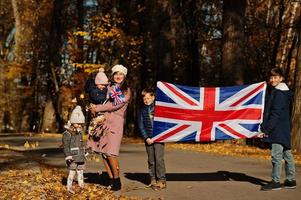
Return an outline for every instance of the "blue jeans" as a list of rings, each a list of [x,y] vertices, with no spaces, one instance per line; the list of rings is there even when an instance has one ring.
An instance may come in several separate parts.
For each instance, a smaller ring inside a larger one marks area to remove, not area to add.
[[[290,149],[286,149],[280,144],[272,144],[272,150],[271,152],[273,169],[272,170],[272,180],[275,182],[280,182],[280,178],[282,166],[282,159],[286,160],[285,161],[285,171],[286,179],[290,181],[295,180],[295,165],[293,157]]]

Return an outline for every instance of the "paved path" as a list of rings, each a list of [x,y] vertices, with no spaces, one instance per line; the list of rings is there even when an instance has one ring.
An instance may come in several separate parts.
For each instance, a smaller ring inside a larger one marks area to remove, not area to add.
[[[170,149],[166,149],[165,157],[167,172],[167,189],[162,191],[154,191],[146,187],[148,178],[146,156],[144,145],[140,144],[122,144],[121,149],[120,160],[121,176],[123,187],[121,191],[116,192],[117,195],[135,196],[147,198],[147,197],[177,200],[195,199],[208,200],[216,199],[231,200],[235,199],[252,200],[267,200],[271,199],[276,200],[295,200],[300,198],[301,194],[301,187],[299,184],[297,190],[284,189],[277,191],[260,191],[260,185],[269,180],[269,176],[271,172],[271,165],[269,161],[249,158],[241,158],[180,150]],[[57,167],[65,168],[62,151],[59,147],[60,143],[60,138],[53,138],[49,139],[45,138],[1,137],[0,143],[11,144],[19,144],[21,149],[25,140],[40,141],[39,149],[31,150],[27,154],[40,158],[42,162]],[[102,176],[98,175],[99,171],[103,170],[102,162],[88,161],[85,181],[97,184],[102,181]],[[301,179],[301,166],[297,166],[297,181]]]

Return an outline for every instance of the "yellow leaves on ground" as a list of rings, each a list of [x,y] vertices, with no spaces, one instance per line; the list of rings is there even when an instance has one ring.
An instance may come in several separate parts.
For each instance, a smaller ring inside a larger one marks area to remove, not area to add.
[[[85,188],[81,190],[78,186],[75,180],[73,184],[75,195],[68,193],[66,189],[66,185],[67,172],[61,169],[51,168],[47,166],[40,166],[40,170],[33,170],[29,168],[25,168],[20,166],[10,166],[11,170],[6,169],[0,172],[0,189],[1,199],[63,199],[61,200],[70,199],[78,199],[82,200],[91,199],[106,199],[110,200],[117,199],[122,199],[126,200],[131,199],[139,199],[137,198],[131,198],[123,196],[118,197],[114,195],[111,191],[106,190],[103,186],[96,184],[85,183]]]
[[[30,143],[29,143],[27,140],[24,144],[25,149],[30,149],[30,148],[34,149],[38,147],[39,146],[39,142],[38,141]]]
[[[25,148],[30,148],[30,145],[28,141],[26,141],[24,145]]]

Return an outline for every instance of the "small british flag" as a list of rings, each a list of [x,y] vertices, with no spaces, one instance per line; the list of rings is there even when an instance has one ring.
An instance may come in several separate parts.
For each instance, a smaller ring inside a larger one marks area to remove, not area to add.
[[[156,100],[155,105],[154,117],[153,140],[156,142],[179,142],[191,141],[195,142],[210,141],[221,139],[227,139],[250,138],[254,137],[258,132],[259,126],[262,121],[266,84],[265,82],[255,83],[257,84],[228,87],[203,87],[199,88],[182,86],[164,82],[157,82]]]
[[[125,97],[120,88],[118,85],[113,85],[111,88],[110,92],[109,93],[110,98],[113,100],[113,105],[118,105],[124,102],[125,102]]]

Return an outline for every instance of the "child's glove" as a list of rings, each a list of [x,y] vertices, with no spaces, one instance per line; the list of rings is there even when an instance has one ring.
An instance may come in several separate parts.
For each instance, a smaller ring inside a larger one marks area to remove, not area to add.
[[[72,156],[68,156],[65,158],[67,166],[69,166],[73,161],[73,157]]]
[[[257,136],[256,134],[257,138],[263,138],[268,136],[266,134],[262,132],[258,132]]]
[[[85,154],[85,158],[87,161],[87,157],[89,156],[89,153],[87,151]]]

